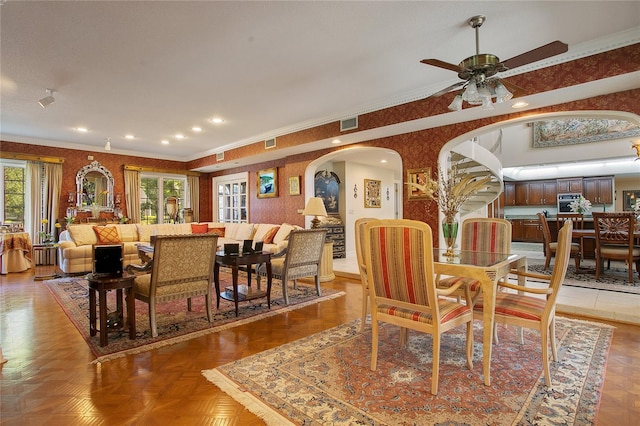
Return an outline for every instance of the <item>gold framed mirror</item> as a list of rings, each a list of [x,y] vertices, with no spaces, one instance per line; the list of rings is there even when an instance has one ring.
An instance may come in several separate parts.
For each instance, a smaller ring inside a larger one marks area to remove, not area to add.
[[[86,210],[90,209],[105,210],[113,209],[114,205],[114,180],[110,171],[103,166],[97,161],[93,161],[88,165],[83,167],[77,172],[76,179],[77,192],[76,207],[79,210]]]

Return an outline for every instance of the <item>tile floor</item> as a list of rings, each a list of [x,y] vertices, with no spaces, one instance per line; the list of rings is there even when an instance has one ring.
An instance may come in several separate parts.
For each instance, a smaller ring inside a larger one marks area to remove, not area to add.
[[[557,313],[570,313],[595,318],[599,318],[640,325],[640,295],[601,290],[565,286],[561,288],[557,303]],[[355,257],[334,260],[333,268],[336,275],[359,279],[359,275]],[[544,259],[541,244],[539,248],[535,245],[514,243],[514,252],[525,255],[530,259]]]

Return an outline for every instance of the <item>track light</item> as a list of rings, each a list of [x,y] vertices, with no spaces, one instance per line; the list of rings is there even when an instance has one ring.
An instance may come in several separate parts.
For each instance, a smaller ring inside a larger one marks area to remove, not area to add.
[[[107,138],[107,141],[104,148],[106,152],[111,150],[110,138]]]
[[[55,91],[55,90],[46,88],[45,92],[49,95],[39,100],[38,103],[42,108],[45,108],[51,104],[55,102],[55,98],[52,96]]]

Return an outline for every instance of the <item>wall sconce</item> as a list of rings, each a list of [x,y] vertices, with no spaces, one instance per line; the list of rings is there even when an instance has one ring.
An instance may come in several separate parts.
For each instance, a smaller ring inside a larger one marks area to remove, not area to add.
[[[638,158],[636,158],[636,160],[640,159],[640,139],[637,139],[632,141],[632,149],[634,149],[636,150],[636,154]]]

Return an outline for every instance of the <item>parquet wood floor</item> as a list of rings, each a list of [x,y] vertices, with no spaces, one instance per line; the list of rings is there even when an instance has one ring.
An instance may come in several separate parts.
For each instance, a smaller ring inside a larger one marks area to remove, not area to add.
[[[34,282],[30,272],[5,275],[0,278],[0,340],[7,363],[0,366],[0,425],[118,425],[122,424],[223,425],[262,425],[262,421],[205,379],[200,372],[326,329],[356,318],[360,315],[361,292],[359,282],[340,278],[322,285],[346,291],[346,296],[175,345],[94,365],[89,349],[57,303],[40,282]],[[611,349],[597,424],[619,426],[637,424],[640,414],[640,327],[623,324],[613,324],[617,327]]]

